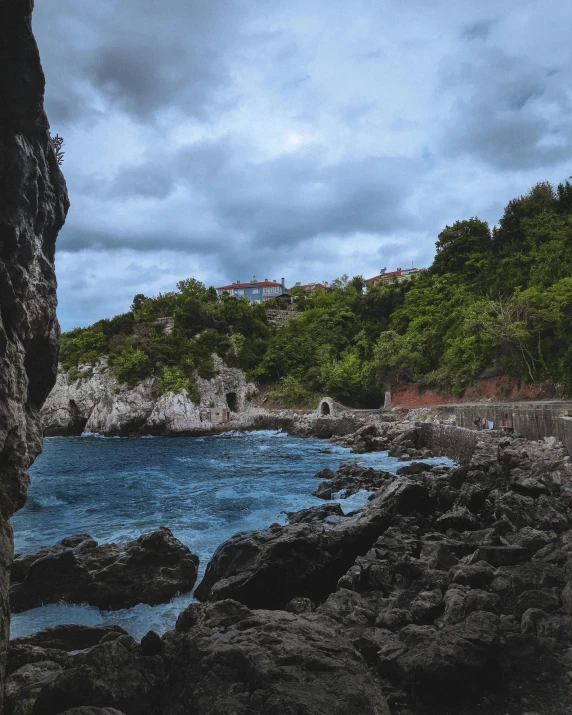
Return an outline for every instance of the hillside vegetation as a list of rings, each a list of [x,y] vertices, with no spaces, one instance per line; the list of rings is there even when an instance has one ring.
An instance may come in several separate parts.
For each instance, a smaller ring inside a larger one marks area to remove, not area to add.
[[[192,278],[179,282],[176,291],[150,298],[137,294],[129,312],[62,335],[60,360],[64,368],[79,378],[78,368],[107,355],[115,377],[129,385],[155,374],[159,392],[187,389],[193,396],[197,375],[208,379],[214,375],[213,353],[280,393],[285,405],[312,406],[321,392],[351,406],[378,406],[386,387],[398,381],[414,381],[461,395],[465,387],[480,376],[502,374],[527,382],[551,379],[564,393],[572,394],[572,185],[567,181],[555,189],[548,183],[539,183],[527,194],[509,202],[498,225],[492,229],[477,217],[456,222],[439,233],[434,263],[415,279],[399,284],[377,285],[365,291],[362,277],[336,279],[327,289],[296,298],[300,316],[279,329],[269,327],[265,305],[250,305],[246,299],[218,298],[215,291]],[[151,321],[163,316],[174,316],[175,326],[169,335]]]

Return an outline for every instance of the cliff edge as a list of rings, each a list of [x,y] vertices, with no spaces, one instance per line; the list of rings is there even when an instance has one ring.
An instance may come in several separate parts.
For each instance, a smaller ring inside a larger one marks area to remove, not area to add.
[[[49,134],[49,126],[43,107],[45,80],[31,26],[32,0],[0,0],[0,659],[0,680],[3,682],[5,655],[9,633],[8,588],[13,552],[12,530],[8,519],[24,504],[29,480],[27,470],[41,449],[40,409],[55,382],[59,332],[56,316],[56,280],[54,270],[55,240],[64,222],[69,205],[66,187]]]

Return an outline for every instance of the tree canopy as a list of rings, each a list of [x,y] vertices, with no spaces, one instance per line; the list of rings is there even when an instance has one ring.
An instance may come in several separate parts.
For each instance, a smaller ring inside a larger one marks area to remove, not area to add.
[[[197,376],[208,378],[214,375],[213,353],[283,395],[285,405],[313,405],[324,392],[349,406],[379,406],[386,388],[398,381],[416,381],[461,393],[466,386],[484,374],[505,374],[524,381],[551,380],[567,393],[572,393],[572,185],[567,181],[556,187],[541,181],[526,194],[510,201],[495,228],[475,217],[446,226],[437,238],[434,263],[411,280],[366,286],[362,277],[342,277],[330,282],[325,290],[292,292],[299,317],[276,329],[267,322],[267,306],[217,294],[192,277],[177,283],[177,290],[150,298],[136,294],[129,312],[62,335],[60,360],[64,368],[78,375],[77,368],[107,355],[115,376],[130,385],[153,374],[159,391],[193,390]],[[174,328],[168,335],[155,320],[167,316],[174,317]]]

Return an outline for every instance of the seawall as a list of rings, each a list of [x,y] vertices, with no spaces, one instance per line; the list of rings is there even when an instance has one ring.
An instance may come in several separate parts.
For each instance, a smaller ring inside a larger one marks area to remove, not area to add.
[[[499,404],[478,404],[455,407],[456,425],[478,434],[476,422],[483,419],[492,422],[494,429],[500,428],[501,422],[511,425],[515,433],[533,441],[552,436],[560,440],[564,445],[569,454],[572,454],[572,402],[563,402]]]

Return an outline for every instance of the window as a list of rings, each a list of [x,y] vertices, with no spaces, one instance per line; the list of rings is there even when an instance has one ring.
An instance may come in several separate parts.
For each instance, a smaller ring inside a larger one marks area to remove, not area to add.
[[[252,294],[259,294],[260,290],[257,288],[253,288],[252,290]]]
[[[243,296],[244,294],[244,289],[239,289],[236,291],[238,295]]]

